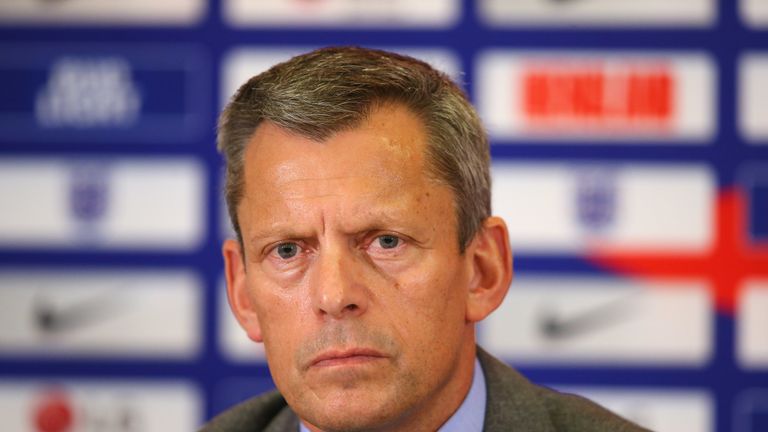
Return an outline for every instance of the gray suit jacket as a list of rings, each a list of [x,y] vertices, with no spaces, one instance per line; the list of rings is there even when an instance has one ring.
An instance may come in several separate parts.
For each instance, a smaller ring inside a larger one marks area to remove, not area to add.
[[[646,430],[627,421],[599,406],[581,397],[561,393],[532,384],[514,370],[479,348],[478,355],[486,380],[487,396],[484,432],[512,432],[516,431],[533,432],[629,432]],[[273,392],[246,401],[219,415],[199,431],[201,432],[298,432],[298,419],[279,393]]]

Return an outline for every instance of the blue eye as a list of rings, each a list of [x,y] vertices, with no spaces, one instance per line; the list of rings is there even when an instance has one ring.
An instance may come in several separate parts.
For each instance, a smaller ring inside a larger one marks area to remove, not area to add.
[[[386,249],[391,249],[397,247],[401,241],[398,237],[390,235],[383,235],[378,237],[378,241],[381,248]]]
[[[283,243],[278,245],[276,249],[279,256],[284,259],[288,259],[292,258],[298,254],[299,248],[296,243]]]

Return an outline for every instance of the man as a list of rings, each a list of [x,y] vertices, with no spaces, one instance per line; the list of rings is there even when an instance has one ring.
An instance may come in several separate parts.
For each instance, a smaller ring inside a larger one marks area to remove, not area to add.
[[[242,86],[221,116],[218,144],[227,161],[226,197],[237,240],[227,240],[223,246],[229,302],[238,321],[252,341],[263,342],[271,374],[279,391],[247,401],[214,419],[203,430],[208,432],[271,431],[513,431],[633,431],[642,429],[581,398],[563,395],[531,384],[508,367],[476,347],[475,325],[500,305],[512,280],[511,254],[505,221],[490,215],[489,146],[478,117],[461,90],[444,75],[418,60],[390,53],[356,48],[328,48],[302,55],[258,75]]]

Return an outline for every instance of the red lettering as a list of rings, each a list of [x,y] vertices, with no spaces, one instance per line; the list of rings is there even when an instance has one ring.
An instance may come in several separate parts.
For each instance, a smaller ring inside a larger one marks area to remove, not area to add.
[[[664,71],[645,72],[641,71],[606,72],[601,70],[585,70],[567,71],[537,69],[526,72],[523,79],[523,112],[528,119],[535,123],[570,122],[616,126],[627,123],[646,122],[660,123],[670,121],[673,113],[674,83],[669,73]]]

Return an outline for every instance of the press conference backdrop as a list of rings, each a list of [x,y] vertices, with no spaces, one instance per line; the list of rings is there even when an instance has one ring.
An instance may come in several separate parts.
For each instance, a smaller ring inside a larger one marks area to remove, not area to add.
[[[478,330],[481,344],[538,382],[588,396],[654,430],[667,432],[768,431],[768,0],[163,0],[3,0],[0,4],[0,430],[26,432],[131,432],[190,431],[218,411],[272,386],[261,348],[249,342],[230,316],[225,298],[219,244],[230,232],[221,194],[222,164],[214,148],[216,114],[243,80],[296,53],[331,44],[354,44],[398,50],[427,60],[462,83],[481,113],[492,140],[494,212],[508,219],[517,275],[505,304]]]

